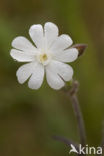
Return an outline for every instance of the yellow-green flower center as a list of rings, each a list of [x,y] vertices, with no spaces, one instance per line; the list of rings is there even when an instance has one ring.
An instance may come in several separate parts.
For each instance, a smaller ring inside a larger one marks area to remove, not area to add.
[[[41,54],[39,57],[40,59],[40,63],[41,61],[42,63],[48,60],[48,58],[47,54],[43,53],[45,54]]]
[[[50,62],[51,58],[51,55],[47,53],[41,52],[39,53],[38,53],[37,57],[37,61],[45,66],[46,65]]]

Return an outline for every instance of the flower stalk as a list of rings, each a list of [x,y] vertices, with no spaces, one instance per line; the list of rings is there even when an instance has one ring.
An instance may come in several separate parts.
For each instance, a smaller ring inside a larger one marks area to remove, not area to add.
[[[73,83],[73,87],[72,88],[67,95],[68,95],[71,101],[73,108],[76,118],[79,130],[80,140],[81,145],[84,146],[86,145],[86,136],[84,124],[83,118],[80,108],[78,99],[76,94],[78,90],[78,85],[79,87],[78,81],[74,81]]]

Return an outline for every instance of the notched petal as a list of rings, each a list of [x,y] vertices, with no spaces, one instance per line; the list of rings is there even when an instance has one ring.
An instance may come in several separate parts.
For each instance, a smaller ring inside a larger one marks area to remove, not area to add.
[[[37,47],[38,48],[42,48],[43,46],[43,29],[42,25],[38,24],[36,25],[32,25],[29,30],[29,32],[30,36]]]
[[[34,60],[35,60],[35,56],[34,55],[30,53],[29,55],[29,53],[18,50],[14,49],[11,49],[10,54],[13,59],[19,62],[30,62]]]
[[[56,51],[64,50],[72,45],[73,42],[70,36],[66,34],[63,34],[59,36],[54,43],[51,48],[51,50]]]
[[[17,49],[19,50],[26,51],[26,50],[35,51],[36,50],[35,46],[33,46],[31,42],[26,38],[22,36],[19,36],[15,38],[12,42],[12,46]]]
[[[54,23],[48,22],[46,24],[45,22],[44,30],[45,36],[47,43],[47,48],[51,48],[49,47],[52,46],[52,45],[57,37],[58,37],[58,28]]]

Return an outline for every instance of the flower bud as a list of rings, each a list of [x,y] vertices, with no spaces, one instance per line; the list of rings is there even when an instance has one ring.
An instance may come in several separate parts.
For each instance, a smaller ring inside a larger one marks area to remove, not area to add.
[[[76,44],[71,47],[78,49],[79,52],[78,57],[82,55],[85,51],[86,47],[87,49],[87,44]]]

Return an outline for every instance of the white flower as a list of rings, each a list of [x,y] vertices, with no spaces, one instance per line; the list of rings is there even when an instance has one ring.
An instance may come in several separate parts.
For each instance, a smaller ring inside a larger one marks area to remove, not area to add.
[[[58,36],[58,27],[54,24],[50,22],[46,22],[43,30],[43,26],[39,24],[37,25],[32,25],[29,30],[29,34],[35,45],[34,45],[28,40],[24,37],[20,36],[15,38],[12,43],[13,48],[10,53],[11,56],[16,60],[20,62],[28,62],[27,64],[23,65],[18,69],[16,74],[18,79],[19,83],[23,84],[27,79],[29,79],[28,86],[32,89],[39,89],[42,84],[44,78],[45,72],[46,74],[46,78],[48,83],[50,87],[57,90],[61,88],[65,85],[65,81],[69,81],[71,80],[73,75],[73,71],[72,67],[65,63],[71,62],[77,59],[78,55],[78,51],[76,48],[72,48],[70,47],[72,44],[72,40],[69,36],[65,34]]]

